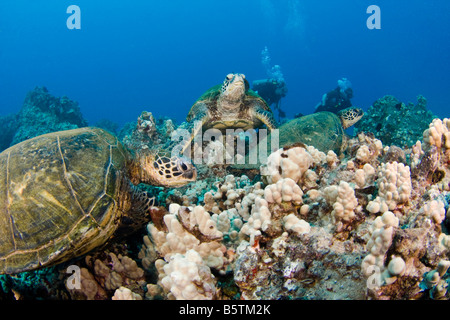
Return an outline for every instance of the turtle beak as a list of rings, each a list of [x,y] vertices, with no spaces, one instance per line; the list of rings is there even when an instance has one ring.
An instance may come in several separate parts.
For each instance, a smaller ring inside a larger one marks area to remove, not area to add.
[[[182,177],[186,179],[188,181],[195,181],[197,177],[197,171],[194,165],[180,158],[179,160],[178,158],[177,166],[179,171],[182,172]]]
[[[187,171],[182,175],[182,176],[188,180],[189,181],[195,181],[197,176],[197,172],[195,168],[192,169]]]

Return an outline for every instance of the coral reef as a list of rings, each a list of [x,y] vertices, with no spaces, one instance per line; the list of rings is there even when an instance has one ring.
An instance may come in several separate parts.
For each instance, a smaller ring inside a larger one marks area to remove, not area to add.
[[[417,140],[422,140],[422,133],[427,128],[429,123],[435,118],[431,111],[427,109],[427,100],[422,96],[418,95],[416,104],[410,103],[406,104],[400,101],[391,95],[386,95],[373,103],[360,121],[355,126],[355,132],[371,132],[386,145],[395,145],[401,147],[411,147],[415,144]]]
[[[118,124],[108,119],[104,118],[105,119],[100,119],[100,120],[96,122],[94,126],[100,128],[104,129],[115,135],[117,135],[119,126]]]
[[[11,146],[11,142],[13,141],[14,137],[19,125],[17,120],[18,116],[17,114],[8,114],[10,115],[0,117],[0,125],[2,128],[2,133],[0,137],[0,151],[1,151]]]
[[[65,269],[48,269],[47,273],[58,279],[58,286],[30,293],[19,288],[19,284],[13,284],[11,276],[1,278],[5,298],[38,296],[71,299],[153,300],[158,299],[316,299],[323,300],[352,299],[448,299],[450,240],[450,220],[447,215],[450,197],[450,119],[433,119],[422,131],[420,137],[408,147],[386,144],[378,135],[360,132],[349,141],[341,158],[332,151],[325,153],[311,146],[295,145],[282,148],[272,153],[252,178],[245,169],[229,171],[231,167],[198,165],[199,179],[195,184],[179,189],[154,188],[160,207],[152,213],[152,220],[142,233],[89,254],[85,258],[71,263],[80,267],[81,289],[68,289]],[[166,145],[174,125],[167,120],[156,121],[149,112],[144,112],[123,140],[134,151],[157,144]]]
[[[428,292],[431,299],[440,300],[446,300],[447,289],[449,280],[448,278],[447,271],[450,266],[450,261],[446,260],[441,260],[438,265],[436,269],[425,273],[422,281],[420,287]]]
[[[21,109],[18,114],[4,117],[0,120],[3,128],[7,128],[5,135],[2,135],[2,140],[0,144],[1,150],[30,138],[51,132],[73,129],[88,126],[87,122],[83,117],[77,102],[71,100],[65,96],[59,98],[51,95],[45,87],[36,87],[35,89],[27,93],[25,100]]]
[[[409,167],[404,165],[403,163],[399,163],[395,162],[382,164],[378,174],[378,178],[376,182],[378,186],[378,194],[376,198],[368,203],[367,210],[372,213],[377,213],[379,212],[384,213],[389,210],[393,210],[398,207],[399,204],[408,202],[411,194],[412,188]]]
[[[70,296],[65,289],[64,282],[65,275],[59,271],[66,266],[60,264],[60,266],[47,268],[31,272],[25,272],[15,275],[0,275],[0,301],[5,300],[15,300],[44,299],[49,300],[62,299],[66,299]]]
[[[167,149],[171,143],[171,134],[175,131],[176,127],[173,121],[167,118],[161,118],[156,120],[151,112],[143,111],[138,118],[136,123],[127,123],[119,133],[119,137],[125,146],[132,151],[139,152],[143,149]]]

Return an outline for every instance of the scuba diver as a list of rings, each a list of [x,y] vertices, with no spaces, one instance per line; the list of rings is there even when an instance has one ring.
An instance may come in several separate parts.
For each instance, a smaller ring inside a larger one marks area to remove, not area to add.
[[[352,104],[350,100],[353,96],[353,91],[351,82],[347,78],[343,78],[338,81],[338,87],[331,91],[323,95],[322,101],[316,106],[315,112],[327,111],[337,113],[341,110],[345,109],[352,106]]]
[[[278,111],[278,115],[279,119],[287,116],[281,109],[281,105],[280,101],[282,97],[285,97],[288,90],[286,84],[284,81],[285,80],[272,78],[270,79],[265,79],[257,80],[253,81],[252,86],[254,91],[258,93],[267,103],[269,106],[275,104],[274,109]]]

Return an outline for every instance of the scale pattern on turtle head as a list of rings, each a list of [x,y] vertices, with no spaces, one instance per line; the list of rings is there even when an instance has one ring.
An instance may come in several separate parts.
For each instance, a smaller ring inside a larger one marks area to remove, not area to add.
[[[364,114],[363,110],[360,108],[352,107],[339,111],[338,115],[341,119],[342,125],[344,129],[346,129],[352,126],[362,118]]]

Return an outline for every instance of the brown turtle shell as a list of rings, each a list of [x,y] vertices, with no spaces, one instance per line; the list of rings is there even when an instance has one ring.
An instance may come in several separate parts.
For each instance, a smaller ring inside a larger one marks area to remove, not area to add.
[[[282,125],[279,129],[279,141],[281,147],[300,142],[314,147],[321,151],[326,153],[330,150],[333,150],[336,154],[340,154],[342,145],[344,141],[345,135],[343,127],[340,119],[335,113],[325,112],[321,112],[315,113],[294,119]]]
[[[39,267],[52,265],[83,254],[104,243],[115,231],[122,213],[120,199],[124,171],[127,164],[127,152],[114,136],[99,128],[82,128],[73,130],[50,133],[24,141],[5,150],[0,155],[0,241],[0,273],[15,273],[34,269]]]

